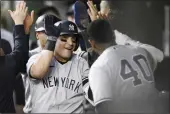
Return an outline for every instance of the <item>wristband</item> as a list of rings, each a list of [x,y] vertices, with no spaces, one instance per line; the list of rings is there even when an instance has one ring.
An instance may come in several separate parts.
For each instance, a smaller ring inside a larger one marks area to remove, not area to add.
[[[50,51],[54,51],[56,42],[56,39],[58,38],[52,36],[48,37],[44,50],[45,49]]]

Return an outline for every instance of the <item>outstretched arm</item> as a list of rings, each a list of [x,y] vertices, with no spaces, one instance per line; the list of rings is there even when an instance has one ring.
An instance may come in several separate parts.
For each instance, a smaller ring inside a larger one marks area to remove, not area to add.
[[[34,78],[41,79],[45,76],[48,71],[50,63],[51,63],[54,53],[53,50],[54,52],[56,42],[58,37],[59,37],[60,33],[60,32],[59,28],[55,28],[54,25],[55,22],[53,21],[55,20],[53,16],[51,15],[47,15],[45,18],[45,27],[46,33],[48,37],[45,48],[38,56],[35,60],[31,63],[27,62],[29,63],[28,65],[30,68],[28,72],[29,72],[30,76]]]
[[[14,51],[8,55],[7,54],[7,58],[10,60],[12,59],[14,60],[17,67],[17,72],[25,72],[26,67],[26,63],[28,59],[28,43],[29,43],[27,38],[25,34],[24,27],[24,25],[23,25],[26,15],[28,8],[26,7],[26,3],[23,1],[21,1],[21,3],[20,1],[18,5],[17,3],[16,10],[14,11],[9,10],[9,12],[15,24],[14,31]]]

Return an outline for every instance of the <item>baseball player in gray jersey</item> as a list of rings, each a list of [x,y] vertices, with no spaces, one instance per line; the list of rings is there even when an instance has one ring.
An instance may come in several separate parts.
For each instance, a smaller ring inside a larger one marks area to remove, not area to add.
[[[39,47],[36,48],[30,51],[29,50],[29,55],[30,57],[38,53],[45,47],[45,42],[46,44],[47,37],[45,33],[44,24],[44,20],[43,22],[45,15],[43,15],[39,17],[38,18],[35,23],[35,28],[34,26],[35,30],[35,33],[37,40],[39,43],[40,44]]]
[[[94,100],[94,104],[98,113],[168,113],[167,105],[164,101],[159,95],[159,91],[155,88],[154,77],[154,71],[158,63],[162,61],[164,56],[162,52],[158,49],[150,45],[140,43],[133,40],[127,36],[115,30],[113,35],[111,27],[108,21],[100,19],[92,22],[89,26],[87,30],[89,35],[89,40],[92,46],[96,52],[100,54],[98,58],[94,63],[91,68],[89,74],[89,80],[90,86],[92,90]],[[114,41],[115,36],[116,36],[116,41]],[[98,31],[95,30],[98,29]]]
[[[40,52],[45,46],[47,38],[47,35],[45,34],[44,21],[46,14],[43,15],[40,16],[40,18],[39,16],[35,23],[35,33],[37,40],[39,43],[40,44],[39,47],[36,48],[36,49],[29,51],[29,55],[31,58],[31,56],[36,54]],[[54,22],[57,22],[61,20],[57,17],[53,15],[54,17]]]
[[[46,41],[47,39],[47,35],[45,34],[44,21],[46,15],[45,14],[39,17],[38,18],[35,23],[35,33],[36,37],[40,44],[40,46],[33,50],[29,51],[29,57],[30,57],[40,52],[41,52],[41,51],[45,46]],[[31,110],[31,101],[32,95],[31,97],[30,91],[31,87],[29,79],[27,75],[28,74],[21,74],[22,76],[23,82],[25,83],[23,83],[25,87],[25,105],[23,109],[24,112],[27,113]],[[59,21],[61,20],[57,17],[53,15],[50,16],[53,16],[54,21],[53,21],[54,23],[58,21]],[[31,16],[32,20],[32,21],[31,23],[31,19],[29,21],[31,26],[33,21],[33,15],[32,17]],[[25,29],[27,28],[29,31],[29,27],[26,27]]]
[[[88,78],[89,68],[87,63],[84,59],[73,53],[78,47],[78,38],[79,36],[77,28],[75,24],[69,21],[61,21],[53,24],[53,17],[47,16],[45,19],[45,30],[48,37],[47,42],[44,49],[40,53],[35,55],[30,58],[27,64],[27,70],[28,76],[30,83],[30,93],[32,97],[31,100],[31,108],[28,113],[83,113],[84,92],[86,87],[88,86]]]

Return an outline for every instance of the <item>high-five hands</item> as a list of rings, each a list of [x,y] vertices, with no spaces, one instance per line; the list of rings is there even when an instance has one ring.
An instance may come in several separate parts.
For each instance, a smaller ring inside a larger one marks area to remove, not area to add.
[[[17,25],[23,24],[27,13],[28,7],[26,7],[26,3],[23,1],[22,1],[18,3],[16,7],[15,11],[8,10],[16,26]]]
[[[30,31],[30,28],[33,23],[34,19],[34,11],[32,9],[31,14],[31,16],[28,12],[26,15],[26,19],[25,17],[24,24],[25,32],[27,35]]]
[[[92,21],[99,19],[109,19],[107,17],[109,16],[105,14],[103,14],[99,11],[98,11],[96,7],[91,0],[89,0],[87,3],[87,4],[89,8],[88,10],[87,10],[91,20]]]

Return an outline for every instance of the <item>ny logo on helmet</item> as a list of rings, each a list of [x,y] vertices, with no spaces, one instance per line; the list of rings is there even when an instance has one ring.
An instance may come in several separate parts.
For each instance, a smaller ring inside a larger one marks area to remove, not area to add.
[[[74,31],[74,25],[70,24],[69,26],[69,30]]]

